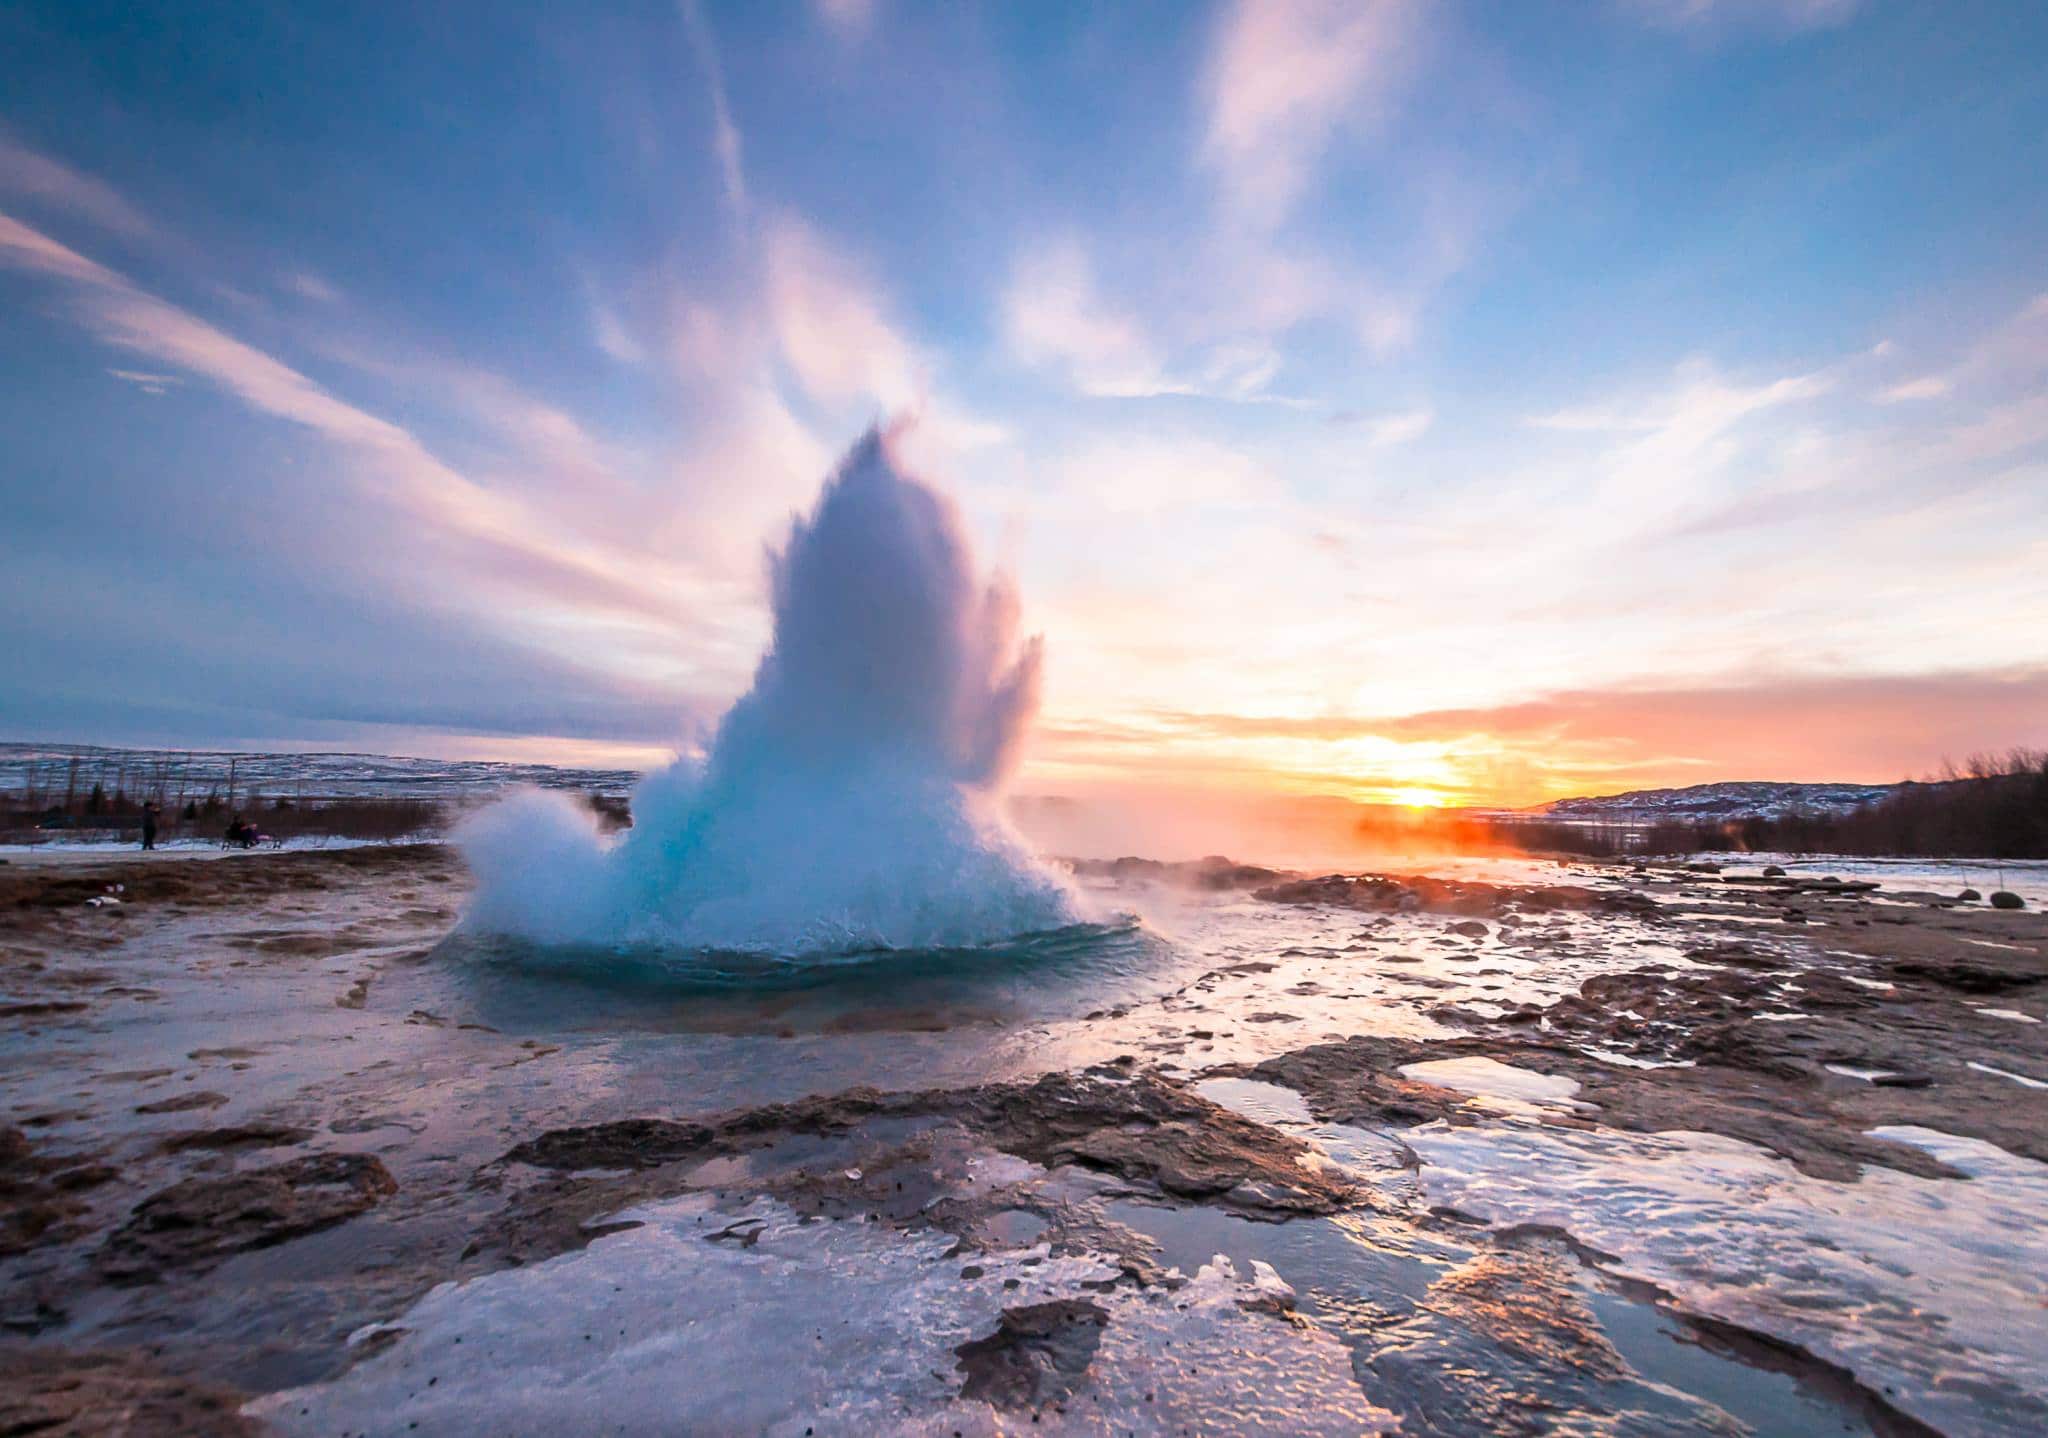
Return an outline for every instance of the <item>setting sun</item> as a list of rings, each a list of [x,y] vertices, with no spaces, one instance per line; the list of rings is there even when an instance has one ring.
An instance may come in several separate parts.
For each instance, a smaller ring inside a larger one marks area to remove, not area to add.
[[[1422,787],[1405,787],[1387,791],[1387,802],[1411,808],[1443,808],[1448,802],[1448,796],[1441,791]]]

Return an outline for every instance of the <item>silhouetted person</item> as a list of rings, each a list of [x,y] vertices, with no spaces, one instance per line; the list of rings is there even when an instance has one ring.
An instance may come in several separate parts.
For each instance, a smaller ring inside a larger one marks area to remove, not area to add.
[[[142,847],[144,851],[154,850],[158,826],[158,807],[153,801],[144,804],[141,817],[142,839]]]
[[[225,835],[226,842],[230,845],[237,846],[247,849],[254,847],[256,840],[256,831],[253,825],[246,822],[238,812],[233,817]]]

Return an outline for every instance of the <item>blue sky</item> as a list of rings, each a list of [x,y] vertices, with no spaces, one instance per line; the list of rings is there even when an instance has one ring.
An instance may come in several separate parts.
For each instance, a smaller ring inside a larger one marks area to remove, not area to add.
[[[1512,799],[1722,777],[1896,778],[1968,750],[2048,738],[2048,10],[2031,5],[1824,0],[1628,0],[1582,4],[1266,3],[994,6],[822,0],[816,4],[285,6],[17,4],[0,17],[0,729],[9,737],[187,744],[340,745],[432,754],[644,760],[690,738],[744,686],[766,633],[762,555],[869,421],[912,410],[917,463],[958,497],[985,552],[1013,572],[1048,651],[1048,694],[1029,787],[1197,786]]]

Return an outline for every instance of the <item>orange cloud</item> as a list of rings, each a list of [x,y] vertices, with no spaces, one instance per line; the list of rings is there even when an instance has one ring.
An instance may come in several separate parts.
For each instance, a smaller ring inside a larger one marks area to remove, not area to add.
[[[2048,743],[2048,668],[1909,676],[1769,676],[1711,686],[1568,690],[1513,704],[1388,716],[1156,713],[1127,724],[1067,724],[1044,733],[1041,772],[1080,788],[1132,777],[1188,787],[1316,789],[1377,801],[1393,787],[1428,787],[1470,804],[1522,805],[1569,795],[1739,779],[1885,782],[1922,774],[1974,752]],[[1371,755],[1370,766],[1345,767],[1350,755]]]

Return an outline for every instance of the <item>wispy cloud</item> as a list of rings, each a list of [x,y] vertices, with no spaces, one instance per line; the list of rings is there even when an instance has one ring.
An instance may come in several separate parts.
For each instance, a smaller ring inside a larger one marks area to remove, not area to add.
[[[182,379],[177,375],[113,368],[108,368],[106,372],[111,377],[133,385],[148,394],[163,395],[172,387],[182,384]]]
[[[1947,368],[1889,385],[1873,396],[1881,405],[1935,399],[2037,382],[2048,370],[2048,293],[2030,296],[2005,318],[1965,344],[1959,357]],[[1887,342],[1878,358],[1892,358],[1897,349]]]
[[[712,114],[712,149],[718,165],[725,199],[735,222],[744,225],[749,217],[750,210],[743,158],[742,137],[732,117],[722,67],[712,32],[702,13],[698,0],[680,0],[685,26],[705,76],[705,84]]]
[[[1111,299],[1098,283],[1087,249],[1077,236],[1065,235],[1028,248],[1017,256],[1000,302],[1000,328],[1012,357],[1027,365],[1055,372],[1079,394],[1103,398],[1196,397],[1227,402],[1309,407],[1295,398],[1269,392],[1284,365],[1283,355],[1262,324],[1244,325],[1231,315],[1218,316],[1222,323],[1197,326],[1199,338],[1171,356],[1134,310]]]
[[[1569,432],[1632,433],[1660,436],[1667,445],[1693,448],[1719,434],[1752,413],[1824,394],[1832,385],[1830,377],[1818,372],[1784,377],[1760,384],[1745,385],[1724,380],[1706,361],[1694,360],[1681,366],[1674,386],[1649,396],[1555,411],[1530,417],[1528,422],[1535,427]]]
[[[844,35],[853,36],[865,33],[874,21],[877,0],[814,0],[814,8],[826,23]]]
[[[1409,443],[1427,433],[1434,423],[1434,412],[1427,409],[1418,409],[1400,413],[1381,416],[1364,422],[1369,441],[1375,448],[1390,448]]]
[[[1012,353],[1026,364],[1058,367],[1082,393],[1100,396],[1141,396],[1180,391],[1166,380],[1155,348],[1135,316],[1118,311],[1098,290],[1089,257],[1078,238],[1065,237],[1029,250],[1019,257],[1002,302],[1002,326]]]
[[[1407,75],[1416,9],[1408,0],[1237,0],[1222,12],[1208,79],[1208,120],[1203,155],[1215,171],[1236,220],[1252,229],[1269,229],[1284,220],[1308,187],[1315,164],[1346,117],[1370,117]]]
[[[1757,28],[1793,32],[1829,28],[1847,23],[1859,11],[1861,0],[1622,0],[1621,9],[1654,25],[1675,30],[1708,31],[1742,28]]]
[[[771,222],[765,240],[765,297],[769,319],[782,357],[808,394],[819,401],[838,402],[865,396],[887,409],[913,404],[926,391],[921,365],[910,345],[887,316],[873,286],[852,263],[830,249],[811,228],[793,216],[783,215]]]
[[[150,235],[154,229],[147,219],[115,191],[102,182],[0,135],[0,194],[8,194],[75,215],[106,230],[132,238]]]
[[[1893,385],[1880,392],[1878,398],[1881,403],[1896,403],[1939,398],[1948,394],[1953,386],[1948,380],[1940,376],[1924,376],[1919,378]]]
[[[1172,510],[1195,512],[1269,507],[1285,500],[1285,488],[1271,472],[1251,457],[1221,444],[1185,436],[1133,435],[1097,440],[1060,460],[1054,467],[1060,497],[1074,507],[1070,522],[1085,522],[1089,516],[1129,514],[1157,515]]]
[[[260,413],[298,424],[368,463],[359,471],[373,492],[454,539],[496,553],[521,574],[565,600],[670,623],[677,616],[673,598],[638,580],[620,559],[568,538],[512,500],[478,486],[436,458],[407,430],[337,398],[298,371],[132,284],[123,276],[0,213],[0,263],[58,278],[73,286],[79,320],[103,342],[210,381]]]
[[[286,276],[284,283],[286,289],[299,296],[322,304],[334,304],[340,302],[341,296],[334,286],[320,276],[309,271],[298,271]]]

